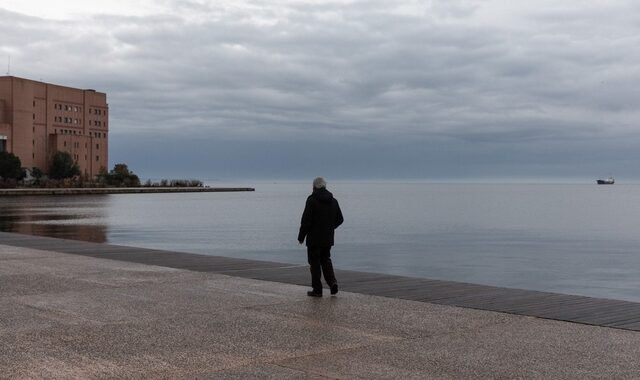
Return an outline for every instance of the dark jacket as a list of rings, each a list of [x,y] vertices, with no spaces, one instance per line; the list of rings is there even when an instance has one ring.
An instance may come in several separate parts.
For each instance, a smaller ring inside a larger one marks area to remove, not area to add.
[[[313,193],[308,197],[302,217],[298,240],[301,244],[306,239],[306,243],[307,247],[329,247],[334,245],[334,230],[343,223],[344,220],[338,202],[329,191],[324,189],[314,189]]]

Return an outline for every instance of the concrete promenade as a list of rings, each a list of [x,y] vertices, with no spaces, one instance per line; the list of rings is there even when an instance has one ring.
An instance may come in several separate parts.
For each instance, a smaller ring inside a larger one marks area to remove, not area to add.
[[[541,379],[640,378],[640,332],[397,299],[342,292],[337,297],[307,298],[306,287],[223,275],[4,245],[0,246],[0,378],[78,378],[163,378],[210,379],[251,378],[298,379],[384,379],[537,378]]]

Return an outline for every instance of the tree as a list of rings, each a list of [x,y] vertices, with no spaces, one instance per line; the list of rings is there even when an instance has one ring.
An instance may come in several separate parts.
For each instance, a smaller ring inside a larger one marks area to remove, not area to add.
[[[21,166],[21,162],[19,158],[12,153],[4,152],[0,152],[0,177],[5,180],[10,179],[20,180],[25,177],[25,173]]]
[[[43,177],[44,173],[43,174],[42,170],[37,167],[33,167],[31,171],[31,175],[35,180],[39,180]]]
[[[37,167],[33,167],[31,171],[31,175],[33,178],[33,182],[35,185],[39,185],[42,178],[44,174],[41,169],[40,169]]]
[[[80,175],[80,171],[79,167],[70,154],[66,152],[59,151],[54,154],[52,162],[49,173],[49,177],[53,179],[58,179],[71,178]]]
[[[107,184],[111,186],[126,187],[135,187],[140,186],[140,181],[138,176],[129,170],[127,165],[123,163],[115,165],[113,169],[109,173],[101,172],[100,177],[104,178],[104,180]]]

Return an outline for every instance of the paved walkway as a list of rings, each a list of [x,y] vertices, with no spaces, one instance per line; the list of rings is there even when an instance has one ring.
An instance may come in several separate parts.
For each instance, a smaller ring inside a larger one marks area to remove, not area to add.
[[[361,378],[419,379],[502,378],[580,379],[591,378],[640,378],[640,333],[629,331],[442,305],[341,292],[337,297],[307,298],[305,287],[186,270],[0,245],[0,378],[197,378],[201,379],[256,378],[292,379]]]

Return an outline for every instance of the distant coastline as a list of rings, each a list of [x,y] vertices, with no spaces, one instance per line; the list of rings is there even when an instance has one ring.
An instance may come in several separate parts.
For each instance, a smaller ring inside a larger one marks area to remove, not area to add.
[[[255,191],[255,188],[243,187],[208,187],[134,187],[112,188],[24,188],[0,189],[0,196],[21,196],[44,195],[90,195],[113,194],[139,194],[162,193],[176,193],[199,192],[246,192]]]

